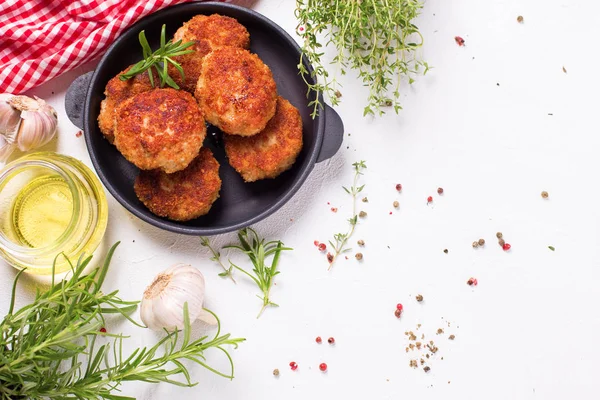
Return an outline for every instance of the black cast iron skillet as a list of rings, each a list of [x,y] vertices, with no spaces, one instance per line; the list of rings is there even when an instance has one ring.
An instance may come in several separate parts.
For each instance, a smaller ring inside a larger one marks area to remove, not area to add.
[[[300,49],[294,40],[279,26],[259,13],[234,5],[219,3],[186,3],[161,10],[137,22],[119,37],[106,52],[95,70],[79,77],[71,85],[66,93],[65,105],[68,116],[74,124],[84,131],[87,147],[93,164],[101,180],[113,196],[127,209],[141,219],[160,228],[179,233],[194,235],[213,235],[236,230],[251,225],[275,212],[293,196],[305,181],[316,163],[332,157],[340,147],[343,137],[343,124],[336,112],[327,105],[313,121],[307,103],[315,98],[306,98],[307,88],[297,68],[300,57]],[[253,183],[244,183],[241,177],[228,163],[220,139],[222,134],[217,128],[209,126],[205,146],[210,148],[220,164],[220,175],[223,183],[219,198],[207,215],[188,222],[175,222],[154,215],[137,199],[133,188],[138,169],[126,160],[101,134],[97,121],[104,90],[108,81],[129,65],[141,60],[141,50],[137,34],[143,29],[152,48],[157,48],[162,24],[166,24],[167,37],[171,37],[181,25],[195,15],[214,13],[234,17],[249,30],[251,42],[250,52],[256,53],[271,69],[277,85],[278,93],[298,108],[302,117],[304,147],[293,167],[275,179],[264,180]],[[312,72],[312,67],[305,62],[306,69]]]

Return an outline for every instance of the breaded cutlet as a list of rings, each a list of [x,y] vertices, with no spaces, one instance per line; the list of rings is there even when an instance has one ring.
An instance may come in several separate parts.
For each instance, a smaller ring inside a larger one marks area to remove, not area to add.
[[[175,61],[179,62],[185,74],[185,81],[183,81],[180,74],[173,65],[169,64],[169,74],[181,88],[190,92],[194,93],[199,76],[201,72],[202,61],[205,56],[213,50],[223,46],[228,46],[249,49],[250,37],[246,28],[233,18],[216,14],[208,16],[204,15],[197,15],[182,25],[176,32],[173,39],[173,43],[182,40],[182,43],[193,41],[194,45],[188,47],[195,52],[179,56],[174,57]]]
[[[302,130],[302,122],[299,112],[291,103],[280,96],[277,102],[277,109],[275,115],[268,123],[265,129],[258,134],[250,137],[245,137],[233,135],[224,135],[224,143],[227,156],[230,164],[243,178],[247,182],[268,178],[274,178],[291,167],[295,161],[302,148],[303,143]]]
[[[155,215],[168,218],[177,221],[187,221],[208,213],[214,202],[218,199],[221,186],[221,180],[219,176],[219,165],[209,149],[202,148],[199,154],[189,165],[186,169],[172,174],[167,174],[160,170],[141,171],[135,181],[134,188],[136,194],[140,201]]]
[[[258,56],[246,50],[232,47],[222,47],[211,52],[204,58],[201,74],[196,88],[195,95],[208,122],[216,126],[226,133],[244,136],[250,136],[258,133],[263,130],[275,113],[277,98],[277,88],[269,67],[262,62]]]
[[[192,160],[197,156],[206,135],[206,128],[202,114],[195,99],[187,92],[167,88],[153,90],[139,94],[123,102],[116,110],[115,139],[114,144],[127,160],[143,170],[149,170],[159,168],[167,173],[171,173],[185,169]]]
[[[120,80],[119,76],[130,70],[132,66],[130,66],[118,74],[108,82],[104,93],[106,97],[101,103],[100,111],[98,118],[99,128],[106,138],[110,143],[114,142],[115,109],[124,101],[140,93],[146,92],[153,89],[149,77],[147,73],[139,74],[125,81]],[[158,82],[158,76],[154,70],[152,71],[155,82]]]

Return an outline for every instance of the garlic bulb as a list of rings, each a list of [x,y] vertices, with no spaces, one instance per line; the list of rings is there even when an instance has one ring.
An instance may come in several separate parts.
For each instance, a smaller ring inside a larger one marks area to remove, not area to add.
[[[205,290],[205,283],[204,278],[200,271],[190,265],[182,264],[175,264],[157,276],[151,285],[146,289],[141,303],[140,316],[145,325],[154,330],[165,330],[172,331],[184,328],[184,305],[187,301],[190,324],[199,319],[211,324],[216,324],[216,320],[213,315],[203,310],[203,305]]]
[[[57,114],[55,110],[43,100],[37,97],[32,98],[20,95],[18,96],[8,93],[0,94],[0,162],[4,162],[16,146],[22,151],[29,151],[44,145],[50,141],[54,136],[56,132],[58,123]]]

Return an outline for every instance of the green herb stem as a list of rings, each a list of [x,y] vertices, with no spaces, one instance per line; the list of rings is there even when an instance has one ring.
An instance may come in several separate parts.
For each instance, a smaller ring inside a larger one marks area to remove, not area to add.
[[[342,187],[352,198],[352,216],[348,219],[349,227],[347,233],[338,233],[333,236],[334,241],[328,241],[334,250],[333,257],[330,261],[328,271],[332,268],[339,255],[352,250],[346,247],[349,240],[352,236],[358,222],[358,216],[356,212],[357,195],[362,192],[365,186],[365,185],[358,186],[359,178],[363,175],[363,171],[367,168],[365,161],[352,163],[355,172],[352,186],[350,188]]]
[[[173,65],[181,75],[183,81],[185,81],[185,74],[181,65],[173,58],[194,52],[194,50],[188,48],[194,45],[192,41],[184,43],[180,40],[174,43],[170,40],[166,42],[166,26],[163,24],[161,29],[160,48],[153,52],[146,38],[144,30],[140,31],[138,36],[142,49],[144,59],[135,64],[125,73],[120,75],[120,80],[125,81],[147,71],[152,88],[155,86],[152,68],[154,68],[160,79],[160,87],[162,88],[166,84],[175,89],[180,88],[168,73],[168,64]]]
[[[231,265],[228,269],[222,262],[220,252],[216,251],[212,246],[208,238],[206,237],[200,237],[201,245],[208,248],[212,255],[213,256],[209,259],[219,264],[223,270],[223,272],[218,274],[219,276],[224,277],[229,277],[235,285],[236,282],[232,275],[233,268]]]
[[[270,300],[270,291],[274,281],[274,277],[279,274],[278,267],[281,251],[293,250],[284,246],[281,241],[271,241],[267,242],[259,237],[256,231],[251,228],[245,228],[238,232],[239,245],[233,245],[225,246],[224,248],[238,249],[248,256],[254,267],[251,273],[229,261],[231,266],[240,271],[252,279],[262,292],[262,297],[257,295],[258,298],[262,300],[263,304],[257,318],[261,316],[266,307],[271,306],[278,307],[278,304],[274,303]],[[266,259],[272,256],[271,264],[268,265]]]

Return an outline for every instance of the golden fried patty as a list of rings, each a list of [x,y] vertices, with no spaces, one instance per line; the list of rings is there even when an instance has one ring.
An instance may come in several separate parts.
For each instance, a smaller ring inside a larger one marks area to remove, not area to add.
[[[219,165],[209,149],[202,148],[199,154],[189,165],[186,169],[172,174],[167,174],[160,170],[141,171],[136,180],[134,186],[135,193],[140,200],[153,214],[178,221],[187,221],[208,213],[213,203],[217,200],[221,186],[221,180],[218,173]]]
[[[121,81],[119,78],[120,75],[128,71],[132,66],[131,65],[108,82],[104,93],[106,97],[101,103],[101,108],[98,118],[99,128],[106,138],[112,143],[114,138],[115,110],[122,102],[135,95],[141,93],[146,92],[153,89],[149,77],[147,73],[137,75],[125,81]],[[158,82],[158,75],[153,71],[155,82]]]
[[[154,90],[136,95],[122,103],[116,110],[115,139],[114,144],[127,160],[143,170],[147,170],[159,168],[169,174],[184,169],[197,156],[206,135],[206,127],[196,100],[187,92],[167,88]]]
[[[175,61],[179,62],[185,74],[185,81],[183,82],[180,74],[173,65],[169,64],[169,69],[170,75],[181,88],[193,93],[200,75],[203,58],[214,49],[224,46],[228,46],[249,49],[250,36],[246,28],[233,18],[216,14],[208,16],[204,15],[197,15],[185,23],[178,29],[174,36],[173,41],[176,42],[182,39],[182,43],[193,41],[194,45],[189,47],[195,52],[175,57]]]
[[[277,88],[270,69],[255,55],[246,50],[230,47],[222,47],[211,52],[204,58],[201,75],[196,88],[195,95],[199,102],[207,121],[216,126],[226,133],[247,136],[253,135],[263,130],[275,113],[277,98]]]
[[[230,163],[242,176],[247,183],[266,178],[274,178],[292,166],[301,150],[303,145],[302,134],[302,121],[298,110],[285,99],[278,97],[276,115],[271,119],[264,130],[258,134],[250,137],[245,137],[230,135],[224,135],[225,150]]]

